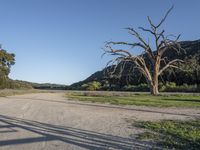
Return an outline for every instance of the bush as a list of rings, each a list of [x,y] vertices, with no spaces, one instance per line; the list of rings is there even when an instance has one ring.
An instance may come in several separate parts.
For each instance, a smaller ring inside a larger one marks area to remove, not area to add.
[[[127,85],[123,87],[122,90],[123,91],[133,91],[135,87],[135,85]]]
[[[199,92],[200,90],[200,88],[196,85],[191,85],[185,84],[178,86],[177,87],[176,83],[172,82],[167,82],[165,85],[161,83],[159,85],[159,91],[162,92]]]
[[[200,92],[200,86],[196,85],[191,85],[185,84],[178,86],[177,87],[176,83],[172,82],[167,82],[166,84],[160,83],[159,84],[159,91],[162,92]],[[143,92],[148,92],[149,90],[149,88],[147,84],[140,84],[138,85],[128,85],[123,87],[122,90],[124,91],[128,91]]]
[[[172,82],[167,82],[166,84],[166,88],[176,88],[176,83]]]
[[[83,84],[81,87],[81,89],[86,90],[87,89],[89,85],[87,84]]]
[[[96,81],[94,81],[87,84],[84,84],[81,86],[83,90],[87,90],[92,91],[100,90],[101,88],[101,83]]]
[[[163,92],[166,91],[164,92],[170,91],[171,91],[171,90],[176,88],[176,83],[172,82],[166,82],[166,84],[160,83],[159,84],[159,91]]]
[[[143,84],[136,85],[132,85],[124,86],[122,90],[127,91],[133,91],[137,92],[141,91],[144,92],[149,91],[149,88],[147,84],[141,83]]]

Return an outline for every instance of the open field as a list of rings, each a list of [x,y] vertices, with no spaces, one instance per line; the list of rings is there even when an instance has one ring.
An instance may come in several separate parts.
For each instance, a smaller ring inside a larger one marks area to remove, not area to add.
[[[120,92],[81,92],[75,91],[77,92],[67,92],[65,96],[72,100],[76,100],[90,102],[107,103],[117,105],[130,105],[145,106],[164,107],[200,107],[200,96],[198,93],[194,94],[185,93],[164,93],[158,96],[153,96],[146,93]]]
[[[144,123],[147,121],[153,122],[163,120],[180,120],[178,121],[197,120],[200,116],[200,112],[199,108],[180,108],[170,107],[164,108],[144,106],[124,106],[105,104],[83,102],[81,101],[72,101],[66,98],[66,91],[56,91],[49,93],[39,93],[19,95],[4,97],[0,97],[0,150],[20,150],[24,149],[39,150],[51,150],[58,149],[56,150],[77,149],[75,150],[84,149],[121,149],[125,150],[134,149],[142,149],[144,150],[154,148],[162,149],[162,146],[157,144],[156,141],[137,139],[138,135],[145,133],[147,129],[132,125],[140,122]]]

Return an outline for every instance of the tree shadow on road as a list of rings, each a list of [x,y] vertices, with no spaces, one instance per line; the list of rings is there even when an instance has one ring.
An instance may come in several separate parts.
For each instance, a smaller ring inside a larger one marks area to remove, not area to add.
[[[125,138],[123,137],[100,133],[92,131],[80,129],[69,127],[54,125],[40,122],[23,119],[12,117],[1,115],[0,116],[0,131],[5,128],[5,131],[1,133],[0,132],[1,135],[16,132],[15,139],[13,139],[1,140],[1,136],[0,139],[0,147],[5,146],[11,145],[28,144],[47,141],[60,141],[66,143],[64,144],[69,144],[83,148],[92,150],[95,149],[121,149],[125,150],[132,149],[147,149],[151,148],[151,147],[150,143],[149,143],[138,141],[132,138]],[[25,131],[34,133],[39,136],[38,137],[34,136],[35,137],[30,137],[18,138],[17,135],[19,132],[23,132],[20,135]],[[7,130],[8,133],[6,133]]]

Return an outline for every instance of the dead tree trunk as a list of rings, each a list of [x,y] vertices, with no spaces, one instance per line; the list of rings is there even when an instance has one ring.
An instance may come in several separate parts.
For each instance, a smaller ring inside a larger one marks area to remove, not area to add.
[[[160,67],[160,57],[158,54],[155,59],[154,69],[153,76],[152,86],[150,86],[150,88],[151,94],[156,95],[160,94],[159,93],[158,84],[159,84],[158,79]]]

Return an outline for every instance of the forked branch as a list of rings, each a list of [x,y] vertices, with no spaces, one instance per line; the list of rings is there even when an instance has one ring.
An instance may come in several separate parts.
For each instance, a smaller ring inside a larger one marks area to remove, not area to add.
[[[169,62],[159,71],[159,75],[163,73],[163,70],[164,72],[167,68],[171,67],[174,68],[178,68],[178,66],[175,66],[174,63],[180,62],[178,63],[183,63],[184,61],[180,59],[175,59]]]

